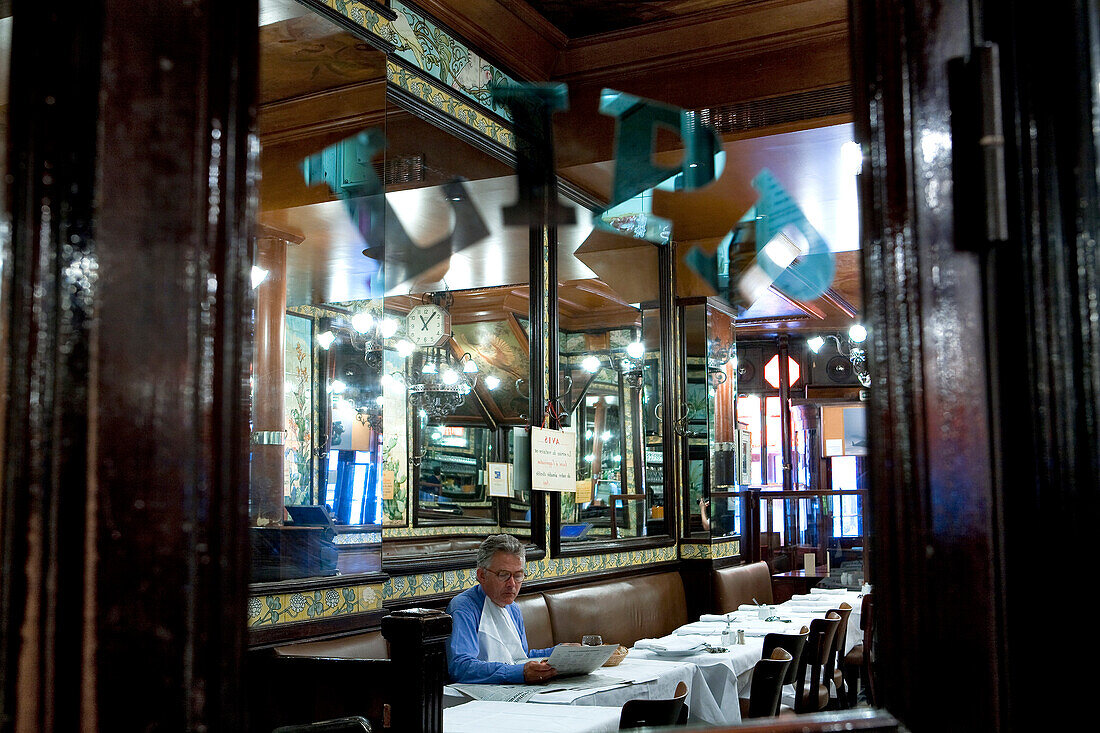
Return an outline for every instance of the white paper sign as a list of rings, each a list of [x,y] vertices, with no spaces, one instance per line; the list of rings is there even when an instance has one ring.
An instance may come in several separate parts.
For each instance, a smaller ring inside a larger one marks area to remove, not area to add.
[[[511,493],[510,470],[510,464],[491,462],[487,464],[489,493],[490,496],[509,497]]]
[[[548,491],[567,492],[574,492],[576,488],[576,433],[559,431],[531,427],[531,466],[532,488]]]

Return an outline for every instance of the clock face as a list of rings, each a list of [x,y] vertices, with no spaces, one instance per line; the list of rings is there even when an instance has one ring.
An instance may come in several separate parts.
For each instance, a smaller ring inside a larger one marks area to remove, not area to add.
[[[406,316],[406,331],[408,339],[418,346],[440,346],[450,338],[450,331],[449,314],[442,307],[432,304],[427,304],[413,307]]]

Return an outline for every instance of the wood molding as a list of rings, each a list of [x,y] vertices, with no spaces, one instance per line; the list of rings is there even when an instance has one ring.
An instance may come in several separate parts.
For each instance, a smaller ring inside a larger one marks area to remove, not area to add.
[[[744,6],[734,5],[572,41],[561,56],[552,76],[559,80],[592,82],[601,79],[666,69],[673,60],[680,73],[687,67],[777,53],[799,47],[812,39],[833,39],[846,45],[848,32],[847,5],[843,0],[773,0]],[[804,61],[798,64],[806,72]]]
[[[456,35],[478,53],[500,64],[506,70],[514,71],[522,80],[547,81],[568,39],[564,34],[527,4],[513,0],[415,0],[415,5],[440,23],[454,30]]]
[[[260,132],[265,146],[304,138],[339,130],[358,130],[374,125],[386,125],[386,78],[367,80],[302,96],[261,105],[259,112]]]

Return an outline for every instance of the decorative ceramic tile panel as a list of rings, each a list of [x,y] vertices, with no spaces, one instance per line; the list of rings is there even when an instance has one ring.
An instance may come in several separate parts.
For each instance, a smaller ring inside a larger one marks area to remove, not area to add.
[[[285,344],[284,367],[286,388],[284,392],[285,434],[284,445],[284,491],[285,503],[293,505],[311,503],[312,482],[311,478],[313,446],[312,425],[312,342],[313,324],[310,318],[288,314],[285,318]]]
[[[702,543],[684,543],[680,545],[680,558],[686,560],[712,560],[740,555],[740,539],[731,541],[712,544]]]
[[[249,599],[247,625],[251,628],[269,627],[282,624],[317,620],[380,610],[383,594],[381,585],[373,584],[330,588],[321,590],[255,596]]]

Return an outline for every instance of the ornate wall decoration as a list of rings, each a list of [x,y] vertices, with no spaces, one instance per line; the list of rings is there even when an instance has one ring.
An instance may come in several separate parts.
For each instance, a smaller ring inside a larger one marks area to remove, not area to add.
[[[339,616],[375,611],[381,608],[382,592],[380,584],[337,587],[319,590],[256,596],[249,599],[247,625],[251,628],[269,627],[283,624],[318,620]]]
[[[284,496],[287,504],[311,504],[312,483],[311,479],[313,446],[312,361],[312,344],[313,324],[310,318],[289,314],[285,318],[285,380],[287,387],[284,393],[286,435],[284,441]]]

